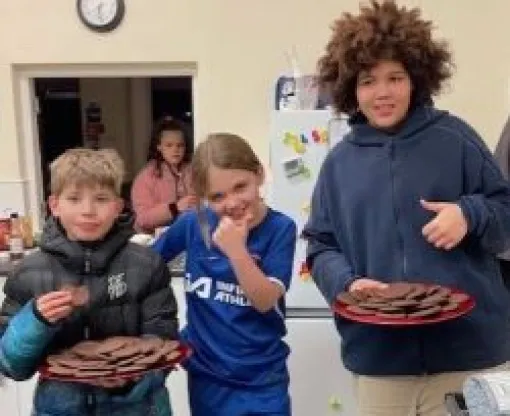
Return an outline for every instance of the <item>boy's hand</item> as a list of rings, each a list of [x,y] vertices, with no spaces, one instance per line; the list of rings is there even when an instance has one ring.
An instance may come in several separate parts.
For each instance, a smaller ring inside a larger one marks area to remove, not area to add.
[[[223,253],[229,257],[237,250],[245,248],[247,238],[249,230],[249,224],[253,217],[252,213],[247,213],[244,218],[238,220],[234,220],[231,218],[226,216],[222,217],[216,229],[213,234],[212,239],[216,246],[218,246]]]
[[[58,321],[67,317],[73,312],[73,297],[70,291],[66,290],[62,290],[60,291],[53,291],[40,296],[36,300],[36,307],[41,316],[46,320],[52,324],[58,322]]]
[[[367,278],[361,278],[353,281],[347,290],[350,292],[362,292],[368,295],[376,294],[377,291],[386,289],[388,286],[387,284],[379,281]]]
[[[435,202],[420,200],[422,207],[437,214],[434,218],[422,228],[422,233],[428,242],[432,244],[438,249],[451,250],[462,240],[467,233],[468,229],[468,225],[466,220],[459,205],[455,203]]]

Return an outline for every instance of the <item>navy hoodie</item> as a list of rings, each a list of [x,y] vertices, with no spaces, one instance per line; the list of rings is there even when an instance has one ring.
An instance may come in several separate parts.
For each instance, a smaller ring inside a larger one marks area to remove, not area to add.
[[[428,282],[460,288],[476,298],[476,307],[470,314],[449,322],[410,328],[391,328],[357,323],[336,317],[336,323],[342,339],[342,356],[346,367],[354,373],[365,375],[412,375],[484,368],[500,364],[510,359],[510,296],[503,284],[495,254],[507,248],[510,237],[510,189],[489,151],[474,130],[460,119],[431,107],[418,107],[409,116],[398,132],[391,134],[375,129],[364,122],[353,122],[351,133],[330,152],[322,167],[312,200],[311,215],[303,233],[309,241],[307,256],[314,280],[329,303],[358,276],[389,282],[395,281]],[[422,228],[436,215],[420,206],[420,199],[459,203],[468,224],[468,233],[456,248],[450,251],[437,249],[422,236]]]

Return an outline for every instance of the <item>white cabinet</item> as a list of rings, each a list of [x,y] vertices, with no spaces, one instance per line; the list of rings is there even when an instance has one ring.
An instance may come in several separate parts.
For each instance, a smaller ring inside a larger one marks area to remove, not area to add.
[[[287,322],[288,334],[286,340],[290,346],[291,352],[288,363],[290,375],[290,391],[292,403],[292,416],[309,416],[313,415],[328,416],[352,416],[357,414],[353,388],[352,376],[342,365],[340,354],[340,338],[336,330],[332,318],[288,318]]]
[[[179,416],[190,416],[188,401],[187,378],[186,370],[179,369],[170,373],[170,374],[167,380],[167,386],[169,390],[171,398],[173,414]],[[172,286],[178,303],[179,323],[181,328],[185,325],[186,319],[186,306],[183,281],[183,278],[174,278],[172,281]]]
[[[15,416],[19,415],[18,410],[18,406],[17,387],[16,383],[9,379],[1,378],[0,381],[0,414],[3,415]]]
[[[18,398],[17,383],[9,379],[5,378],[0,375],[0,405],[1,407],[0,414],[5,415],[19,416],[18,403]],[[3,286],[6,278],[0,276],[0,305],[4,298],[3,290]]]
[[[31,416],[34,392],[38,378],[37,374],[29,380],[21,382],[17,382],[17,387],[19,416]]]

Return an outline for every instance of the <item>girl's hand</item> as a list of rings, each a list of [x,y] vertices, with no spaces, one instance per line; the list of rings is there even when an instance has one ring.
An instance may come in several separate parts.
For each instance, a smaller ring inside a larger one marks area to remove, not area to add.
[[[360,278],[351,283],[348,289],[349,293],[357,292],[361,292],[367,295],[375,295],[378,291],[386,289],[388,286],[387,284],[379,281],[367,278]]]
[[[188,195],[178,200],[176,204],[179,212],[183,212],[190,209],[194,208],[197,205],[198,201],[197,197],[193,195]]]
[[[457,246],[467,233],[468,227],[466,220],[459,205],[455,203],[435,202],[431,202],[420,200],[422,207],[437,214],[435,217],[422,228],[422,233],[428,242],[432,244],[439,249],[450,250]]]
[[[235,221],[231,218],[226,216],[222,217],[216,229],[213,234],[212,239],[215,245],[228,257],[235,256],[236,251],[246,248],[246,242],[249,230],[249,224],[253,217],[254,216],[250,213],[243,218]]]
[[[41,316],[47,321],[53,324],[69,316],[73,310],[73,294],[68,290],[61,290],[47,293],[41,296],[36,299],[36,307]]]

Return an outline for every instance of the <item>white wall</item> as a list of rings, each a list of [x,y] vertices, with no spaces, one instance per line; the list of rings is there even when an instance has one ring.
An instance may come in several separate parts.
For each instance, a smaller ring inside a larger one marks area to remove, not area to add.
[[[245,136],[265,162],[268,158],[268,114],[275,77],[286,67],[284,51],[295,44],[304,70],[313,70],[330,32],[330,22],[343,11],[357,11],[358,0],[278,0],[262,0],[248,3],[236,0],[171,0],[127,1],[125,22],[111,34],[96,34],[85,28],[77,18],[74,0],[53,0],[49,3],[30,0],[2,0],[0,4],[0,136],[2,143],[0,158],[0,179],[22,180],[24,175],[19,162],[20,123],[14,104],[16,96],[16,74],[18,70],[34,64],[169,63],[197,65],[195,114],[198,139],[210,130],[230,130]],[[508,78],[510,74],[510,50],[507,46],[507,32],[510,3],[506,0],[492,0],[488,3],[472,0],[457,2],[441,0],[400,0],[402,4],[422,5],[427,17],[433,18],[442,35],[451,41],[458,69],[450,89],[438,104],[468,119],[490,145],[494,146],[508,110]]]

